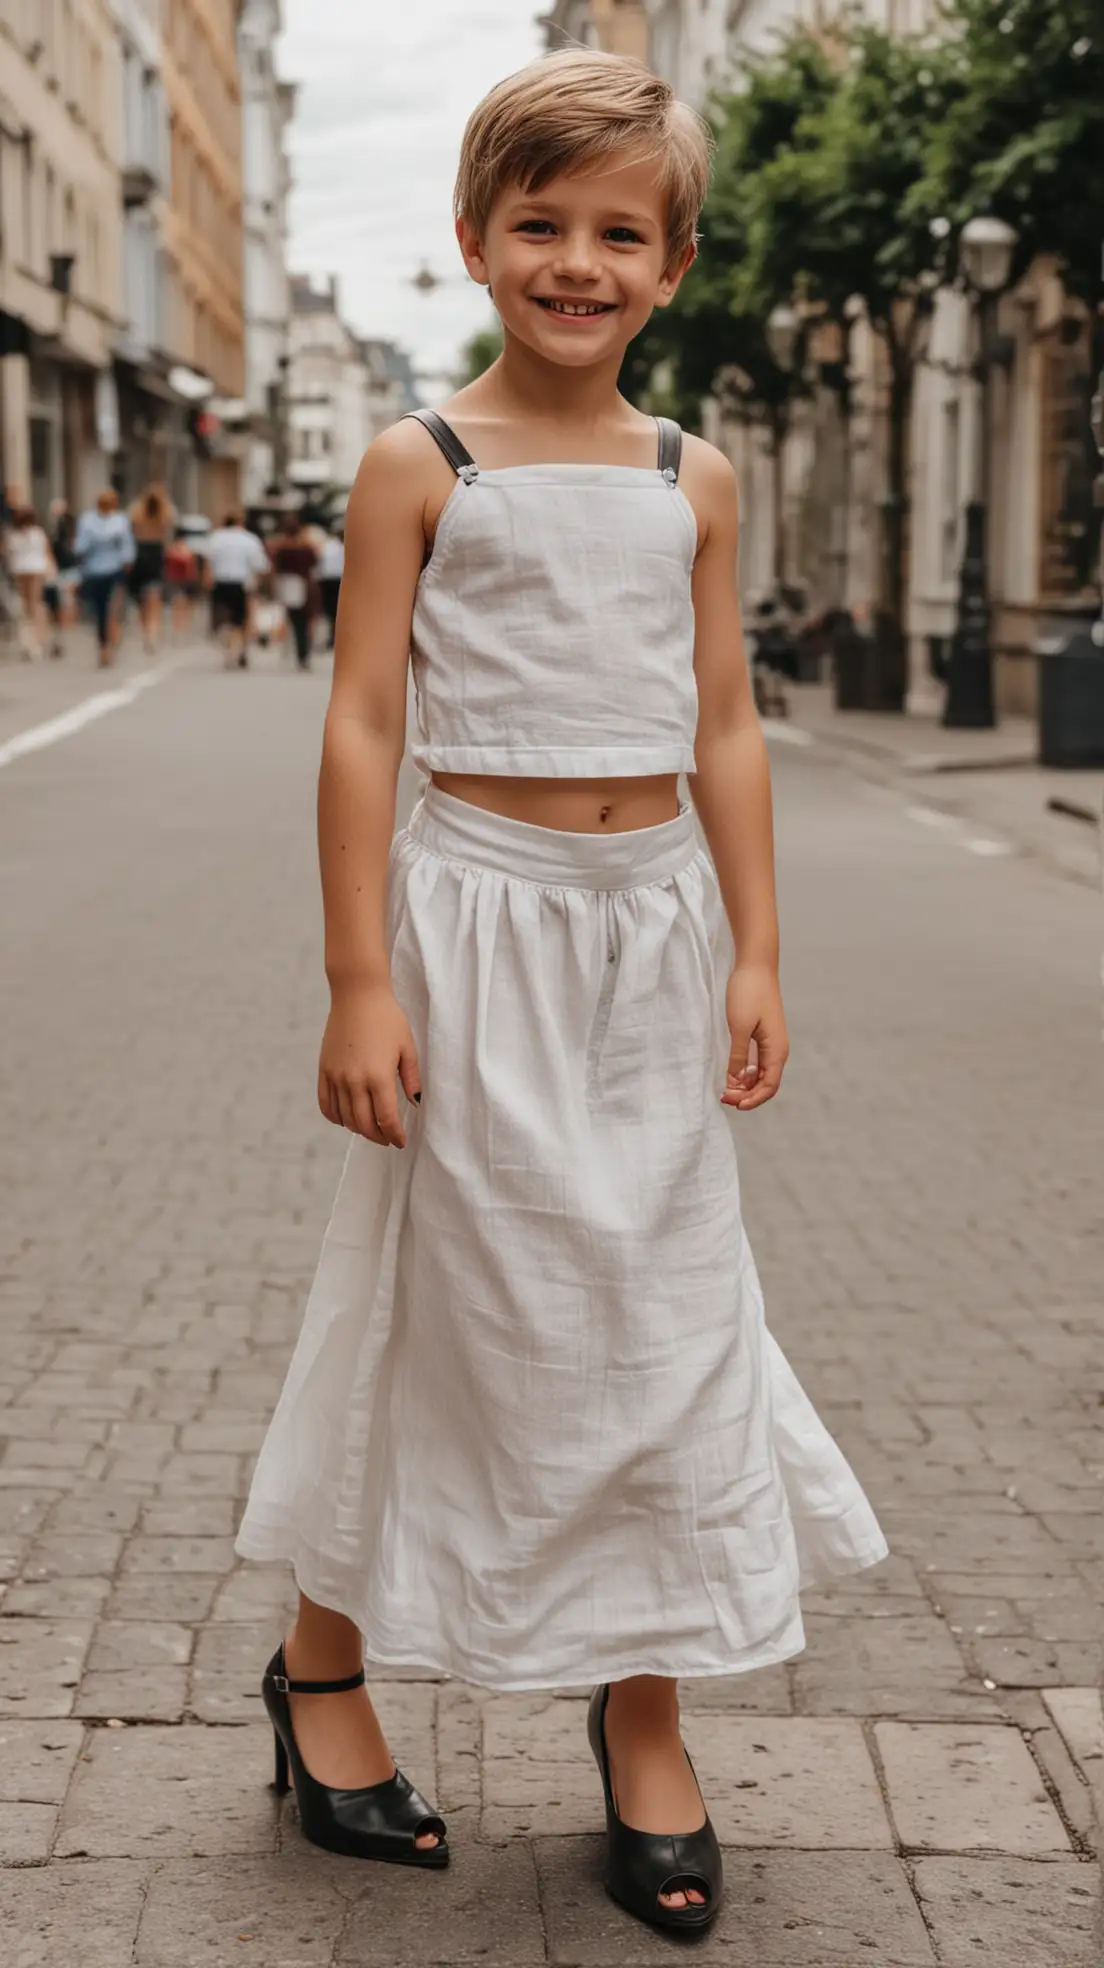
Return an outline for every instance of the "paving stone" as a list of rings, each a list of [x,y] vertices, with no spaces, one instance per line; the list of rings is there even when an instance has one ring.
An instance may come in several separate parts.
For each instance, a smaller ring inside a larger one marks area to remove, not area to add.
[[[969,1672],[947,1626],[929,1609],[925,1613],[882,1620],[812,1616],[805,1621],[809,1650],[794,1663],[795,1701],[800,1714],[903,1715],[923,1720],[998,1715],[998,1705]]]
[[[455,1844],[451,1864],[444,1872],[420,1876],[404,1868],[378,1868],[378,1875],[360,1891],[334,1955],[334,1968],[390,1968],[401,1962],[448,1964],[450,1968],[532,1968],[547,1961],[533,1853],[523,1841],[491,1849],[470,1841]]]
[[[131,1722],[180,1721],[187,1710],[187,1671],[185,1667],[144,1665],[123,1670],[85,1671],[74,1705],[74,1713],[80,1717],[109,1720],[116,1717]]]
[[[992,1850],[1027,1857],[1048,1857],[1069,1854],[1069,1841],[1019,1729],[996,1725],[966,1726],[881,1722],[875,1730],[897,1831],[906,1849],[919,1852],[966,1852]]]
[[[977,1637],[971,1640],[970,1645],[980,1673],[995,1681],[1002,1687],[1046,1687],[1064,1684],[1082,1686],[1100,1673],[1102,1657],[1099,1642],[1052,1642],[1028,1638]]]
[[[7,1719],[0,1721],[0,1802],[61,1805],[80,1750],[84,1732],[80,1724],[70,1720],[22,1721]]]
[[[719,1838],[727,1844],[886,1849],[892,1841],[873,1768],[857,1721],[766,1717],[689,1710],[684,1717],[684,1735]],[[484,1706],[484,1832],[491,1837],[557,1832],[572,1833],[604,1824],[600,1780],[585,1741],[579,1706],[541,1697],[495,1697]]]
[[[235,1562],[232,1540],[228,1537],[138,1536],[130,1537],[125,1547],[121,1564],[121,1575],[125,1578],[152,1573],[163,1575],[199,1574],[208,1575],[228,1572]]]
[[[1099,1957],[1094,1938],[1098,1890],[1092,1867],[1076,1861],[1042,1863],[1002,1856],[985,1859],[948,1857],[920,1859],[915,1866],[916,1888],[944,1968],[1039,1968],[1097,1968]]]
[[[1075,1758],[1088,1775],[1092,1776],[1092,1766],[1099,1766],[1100,1774],[1104,1774],[1104,1701],[1098,1686],[1082,1688],[1060,1688],[1043,1690],[1043,1699]]]
[[[233,1499],[216,1497],[202,1497],[193,1499],[169,1499],[153,1501],[141,1507],[141,1528],[144,1535],[181,1537],[233,1536],[236,1532],[239,1513]]]
[[[725,1968],[855,1968],[867,1958],[874,1968],[931,1968],[936,1960],[900,1862],[889,1853],[750,1852],[730,1849],[724,1852],[725,1900],[714,1927],[693,1945],[694,1961],[723,1963]],[[636,1968],[670,1961],[679,1943],[630,1919],[607,1895],[602,1884],[603,1839],[544,1838],[535,1842],[551,1963],[578,1968]]]
[[[107,1532],[52,1532],[39,1537],[32,1546],[23,1570],[23,1576],[29,1583],[72,1577],[104,1577],[113,1573],[122,1549],[123,1539],[119,1534]]]
[[[681,1711],[717,1709],[774,1715],[789,1715],[793,1709],[789,1671],[784,1665],[735,1676],[693,1679],[680,1682],[679,1698]]]
[[[215,1620],[271,1621],[274,1646],[288,1625],[296,1607],[297,1595],[293,1577],[289,1567],[246,1564],[240,1567],[219,1588],[211,1617]]]
[[[36,1583],[17,1582],[9,1587],[3,1602],[4,1616],[65,1621],[93,1619],[102,1611],[111,1589],[111,1581],[107,1579],[77,1577]]]
[[[148,1869],[143,1865],[118,1861],[72,1862],[0,1876],[0,1929],[11,1937],[5,1968],[66,1968],[79,1961],[82,1968],[130,1968]]]
[[[220,1968],[330,1968],[335,1942],[344,1922],[353,1886],[353,1863],[311,1848],[300,1850],[285,1841],[284,1848],[276,1856],[172,1861],[159,1866],[152,1877],[134,1952],[135,1968]]]
[[[79,1764],[63,1810],[57,1849],[58,1857],[224,1856],[270,1852],[275,1848],[278,1806],[271,1790],[271,1731],[261,1724],[252,1728],[146,1727],[92,1731],[87,1761]]]
[[[0,1866],[28,1866],[41,1864],[48,1858],[58,1815],[56,1807],[39,1804],[0,1802]]]
[[[105,1605],[105,1612],[110,1619],[124,1621],[133,1619],[142,1621],[163,1619],[186,1623],[199,1623],[209,1615],[219,1582],[217,1577],[205,1574],[171,1574],[148,1572],[140,1572],[117,1580]]]
[[[70,1714],[83,1663],[92,1635],[92,1621],[79,1619],[59,1621],[0,1617],[0,1716],[52,1717]]]
[[[194,1637],[192,1628],[179,1622],[155,1621],[118,1621],[104,1620],[97,1626],[87,1660],[88,1670],[129,1670],[137,1667],[186,1664],[190,1660]]]
[[[263,1672],[274,1650],[273,1634],[269,1626],[235,1622],[209,1626],[201,1632],[196,1649],[192,1680],[192,1711],[202,1720],[212,1722],[256,1721],[264,1713],[260,1689]]]

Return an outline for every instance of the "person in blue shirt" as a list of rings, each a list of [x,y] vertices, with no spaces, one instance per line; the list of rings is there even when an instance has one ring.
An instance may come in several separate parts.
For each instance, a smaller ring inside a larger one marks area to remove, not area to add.
[[[83,596],[95,619],[98,641],[100,666],[104,667],[114,663],[119,631],[118,593],[123,576],[136,559],[136,544],[129,518],[119,508],[118,494],[106,487],[98,496],[96,506],[81,513],[72,549],[81,571]]]

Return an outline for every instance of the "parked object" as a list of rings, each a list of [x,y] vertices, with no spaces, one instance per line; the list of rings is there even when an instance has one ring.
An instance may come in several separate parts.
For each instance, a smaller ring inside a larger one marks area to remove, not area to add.
[[[1085,627],[1060,650],[1054,651],[1045,644],[1036,648],[1039,664],[1039,760],[1042,765],[1057,768],[1104,768],[1104,647],[1096,642],[1093,631]]]

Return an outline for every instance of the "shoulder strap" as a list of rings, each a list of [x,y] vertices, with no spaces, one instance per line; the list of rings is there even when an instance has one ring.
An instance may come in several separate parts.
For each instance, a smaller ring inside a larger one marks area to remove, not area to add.
[[[657,469],[665,475],[670,475],[672,483],[677,481],[681,459],[682,443],[682,430],[676,421],[658,415],[654,420],[658,431],[658,450]]]
[[[466,448],[451,427],[439,413],[431,409],[419,409],[405,414],[422,423],[434,440],[451,467],[459,475],[468,470],[476,470],[475,462]]]

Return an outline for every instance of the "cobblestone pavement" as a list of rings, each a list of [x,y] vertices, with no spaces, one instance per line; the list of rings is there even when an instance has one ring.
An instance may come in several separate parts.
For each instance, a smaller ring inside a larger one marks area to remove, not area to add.
[[[343,1148],[313,1107],[322,1009],[312,796],[326,678],[268,669],[225,676],[199,651],[156,688],[59,743],[0,769],[1,1195],[0,1250],[0,1922],[6,1968],[223,1968],[398,1968],[401,1963],[628,1968],[673,1957],[674,1945],[622,1918],[599,1887],[600,1799],[577,1698],[477,1695],[458,1685],[400,1676],[376,1686],[401,1761],[450,1814],[456,1858],[449,1873],[422,1878],[312,1852],[267,1786],[271,1756],[256,1685],[291,1599],[284,1572],[235,1563],[233,1524],[298,1323]],[[776,776],[792,1061],[783,1099],[744,1126],[744,1201],[776,1331],[879,1506],[895,1554],[879,1572],[807,1601],[809,1651],[788,1668],[685,1689],[686,1734],[727,1851],[728,1908],[695,1958],[740,1968],[1085,1968],[1096,1960],[1092,1785],[1104,1762],[1099,1686],[1104,1378],[1101,1347],[1099,902],[1029,858],[982,857],[908,815],[909,792],[871,782],[822,751],[779,744]]]

